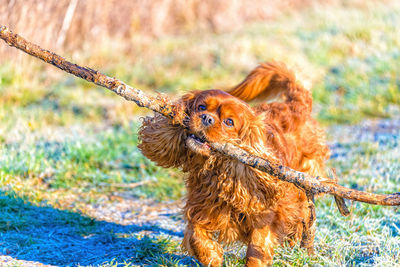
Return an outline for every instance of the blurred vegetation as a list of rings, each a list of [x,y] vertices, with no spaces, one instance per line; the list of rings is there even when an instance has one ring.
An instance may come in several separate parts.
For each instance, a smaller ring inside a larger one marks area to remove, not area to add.
[[[213,0],[153,0],[149,1],[137,0],[60,0],[56,1],[36,0],[0,0],[0,21],[6,22],[8,26],[23,34],[31,40],[52,49],[81,49],[85,45],[93,45],[111,38],[123,39],[126,43],[136,37],[160,37],[170,34],[184,34],[202,31],[224,32],[233,30],[248,22],[257,21],[263,21],[275,18],[285,13],[311,6],[314,0],[270,0],[267,4],[262,0],[253,0],[249,5],[247,1]],[[325,3],[335,3],[348,2],[342,0],[329,0]]]
[[[61,49],[66,57],[81,64],[91,66],[141,89],[181,95],[185,91],[196,89],[206,89],[211,87],[226,88],[238,83],[257,63],[272,59],[285,62],[296,71],[300,80],[313,90],[315,105],[315,114],[323,123],[354,123],[366,117],[389,117],[399,113],[399,102],[400,82],[398,76],[400,50],[399,5],[397,1],[377,2],[367,2],[361,5],[358,1],[347,1],[345,6],[337,4],[323,5],[314,4],[309,8],[279,16],[273,20],[248,24],[220,33],[206,30],[177,35],[164,35],[156,37],[147,35],[130,35],[126,38],[109,36],[107,32],[98,40],[73,39],[82,42],[80,47],[70,50],[66,39],[66,49]],[[70,77],[15,50],[2,45],[4,58],[0,67],[1,104],[0,118],[21,117],[22,113],[28,112],[31,120],[35,120],[31,127],[39,127],[43,122],[52,125],[67,125],[74,121],[100,122],[109,119],[112,123],[127,122],[131,116],[139,113],[132,103],[126,103],[102,89],[93,89],[93,85]],[[27,37],[36,35],[27,30]],[[49,37],[58,35],[48,32]],[[8,60],[6,55],[13,55]],[[19,31],[23,36],[25,30]],[[41,28],[35,28],[39,33]]]
[[[227,8],[214,6],[215,1],[147,1],[145,6],[141,5],[142,1],[104,1],[104,5],[89,1],[78,1],[74,16],[64,38],[60,37],[67,8],[72,1],[12,1],[0,0],[0,24],[8,24],[11,29],[46,48],[53,49],[72,61],[101,71],[147,92],[163,92],[175,97],[194,89],[227,88],[239,82],[257,63],[273,59],[284,62],[295,70],[299,79],[312,90],[314,101],[314,113],[320,122],[328,126],[347,123],[356,123],[367,118],[392,118],[400,115],[400,79],[398,74],[400,67],[400,1],[330,1],[324,4],[313,1],[294,1],[294,6],[288,6],[286,1],[273,1],[261,8],[259,0],[241,17],[235,16],[247,0]],[[140,123],[139,117],[148,113],[108,91],[68,75],[1,43],[0,48],[0,189],[37,205],[44,205],[86,213],[85,206],[112,198],[113,192],[124,191],[137,198],[153,198],[158,200],[179,199],[184,195],[183,179],[179,171],[159,168],[142,156],[137,148],[137,130]],[[277,265],[372,264],[377,253],[364,251],[364,245],[376,241],[377,246],[385,246],[386,250],[376,262],[381,263],[396,261],[398,245],[398,224],[396,210],[382,210],[377,207],[360,204],[353,205],[354,217],[349,220],[338,216],[330,198],[325,198],[318,203],[319,220],[316,257],[308,257],[303,250],[283,248],[277,251]],[[398,191],[398,180],[386,178],[388,172],[369,174],[372,165],[385,162],[393,177],[398,167],[398,154],[392,152],[392,147],[383,148],[369,143],[348,143],[346,149],[353,151],[347,158],[333,158],[329,164],[337,168],[344,184],[362,189],[386,192]],[[149,261],[170,266],[180,265],[175,260],[163,256],[168,247],[178,251],[178,245],[164,240],[157,241],[145,239],[139,244],[146,248],[160,245],[160,252]],[[3,215],[1,231],[9,231],[9,225],[19,225],[14,217],[17,207],[10,211],[6,206],[19,206],[8,197],[0,198],[0,210]],[[227,254],[226,266],[243,265],[243,255]],[[134,189],[118,188],[118,184],[133,184],[142,181],[147,183]],[[382,216],[392,226],[383,232]],[[380,179],[388,182],[388,188],[379,187]],[[341,238],[342,233],[352,237],[348,240]],[[156,14],[170,14],[163,19]],[[168,13],[176,5],[175,13]],[[361,216],[369,223],[364,225]],[[114,261],[109,266],[119,266]]]

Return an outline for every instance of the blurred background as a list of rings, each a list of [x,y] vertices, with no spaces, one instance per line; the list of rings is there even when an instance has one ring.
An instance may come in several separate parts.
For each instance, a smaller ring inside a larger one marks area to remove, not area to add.
[[[258,63],[270,60],[282,61],[295,71],[299,80],[312,91],[314,102],[313,114],[326,128],[333,155],[328,165],[337,168],[342,184],[363,190],[385,193],[399,191],[400,76],[400,2],[396,0],[329,0],[325,1],[311,0],[152,0],[0,0],[0,23],[40,46],[53,51],[75,63],[93,68],[147,92],[162,92],[174,97],[194,89],[227,88],[240,82]],[[126,260],[133,264],[178,265],[193,264],[193,259],[183,256],[179,249],[183,223],[178,211],[165,211],[163,204],[178,208],[185,192],[182,174],[177,170],[161,169],[145,159],[137,149],[137,131],[141,117],[150,113],[106,90],[71,76],[0,42],[0,233],[0,261],[20,259],[54,265],[83,264],[118,264]],[[317,256],[309,257],[299,248],[278,250],[278,265],[392,264],[398,262],[400,225],[396,208],[384,210],[357,203],[354,209],[356,221],[339,217],[331,199],[327,197],[316,206],[321,215],[317,237]],[[46,235],[58,230],[62,226],[75,237],[74,242]],[[233,252],[227,256],[227,266],[242,266],[243,254]],[[177,235],[159,235],[157,228],[168,224]],[[121,225],[135,225],[140,228],[122,228],[102,224],[97,221],[106,221]],[[37,214],[44,213],[53,218],[47,226]],[[92,257],[85,258],[78,253],[87,253],[90,248]],[[92,240],[102,233],[101,245]],[[45,212],[38,207],[48,207]],[[115,231],[124,232],[119,237]]]
[[[130,1],[104,0],[16,1],[0,0],[0,21],[29,40],[81,64],[90,66],[109,75],[115,76],[141,89],[170,93],[181,93],[188,90],[215,87],[229,87],[241,80],[246,73],[260,62],[273,59],[285,62],[296,71],[307,87],[312,88],[316,105],[316,114],[323,122],[355,122],[365,117],[387,117],[398,111],[397,105],[399,101],[397,72],[399,52],[397,1],[332,0],[328,1],[299,0],[285,1],[225,1],[221,0],[191,1],[180,0]],[[38,100],[49,92],[57,94],[54,88],[35,88],[32,83],[56,83],[62,81],[73,88],[77,84],[87,88],[93,86],[54,70],[16,50],[2,45],[0,49],[2,61],[2,84],[18,95],[34,95]],[[107,115],[114,117],[132,115],[124,110],[123,114],[107,114],[118,112],[122,101],[109,101],[107,93],[98,91],[101,101],[94,105],[98,108],[105,107]],[[12,86],[19,74],[29,78],[30,91],[13,90]],[[82,107],[87,113],[92,111],[90,104]],[[71,94],[83,93],[81,88],[75,88]],[[134,109],[130,103],[124,103],[124,108]],[[118,106],[108,109],[103,102]],[[76,104],[80,101],[91,100],[89,96],[80,99]],[[72,108],[60,106],[68,113]]]

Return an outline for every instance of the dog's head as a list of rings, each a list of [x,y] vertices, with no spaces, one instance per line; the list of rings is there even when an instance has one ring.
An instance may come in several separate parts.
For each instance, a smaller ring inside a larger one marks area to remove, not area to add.
[[[182,101],[185,106],[185,111],[190,118],[188,125],[189,129],[188,142],[190,142],[189,147],[196,152],[203,155],[209,155],[210,150],[205,141],[216,142],[229,142],[239,144],[246,144],[252,146],[256,138],[258,144],[260,140],[262,125],[251,107],[243,101],[221,90],[207,90],[205,91],[198,91],[192,92],[183,96]]]

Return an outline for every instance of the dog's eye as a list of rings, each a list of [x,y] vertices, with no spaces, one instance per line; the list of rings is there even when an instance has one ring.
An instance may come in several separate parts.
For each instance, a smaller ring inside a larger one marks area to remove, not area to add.
[[[229,118],[224,120],[225,125],[229,127],[233,127],[234,125],[234,123],[232,119]]]
[[[199,105],[198,107],[198,111],[202,111],[206,110],[206,106],[204,105]]]

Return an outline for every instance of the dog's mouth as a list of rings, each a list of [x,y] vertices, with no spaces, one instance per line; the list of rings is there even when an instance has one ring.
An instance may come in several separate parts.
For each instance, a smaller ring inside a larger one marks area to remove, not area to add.
[[[206,140],[204,137],[199,137],[193,134],[189,134],[188,138],[194,139],[196,142],[197,143],[203,145],[201,144],[205,144]]]
[[[210,146],[206,143],[206,139],[203,137],[199,137],[194,134],[189,134],[186,140],[186,145],[193,151],[202,155],[207,156],[210,154]]]

